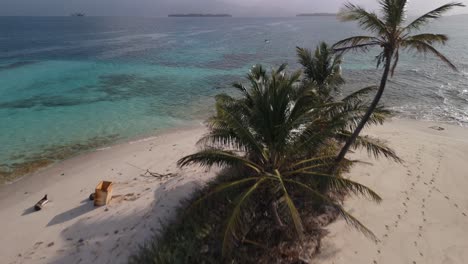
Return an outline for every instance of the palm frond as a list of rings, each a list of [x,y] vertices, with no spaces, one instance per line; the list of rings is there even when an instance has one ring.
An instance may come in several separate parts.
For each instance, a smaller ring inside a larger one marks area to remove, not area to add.
[[[290,167],[294,169],[295,169],[299,168],[305,164],[309,164],[314,162],[325,163],[323,162],[328,162],[332,160],[336,157],[335,155],[332,155],[328,156],[324,156],[316,157],[299,161],[295,163]]]
[[[393,64],[390,71],[392,77],[393,77],[397,66],[399,61],[399,49],[396,49],[395,53],[394,58]]]
[[[338,14],[338,17],[343,21],[357,21],[362,28],[379,34],[383,34],[386,32],[386,28],[385,23],[381,20],[379,18],[376,13],[366,11],[365,9],[359,6],[350,3],[346,3],[344,7]]]
[[[324,42],[321,42],[315,50],[313,55],[310,50],[297,47],[296,49],[299,62],[303,67],[304,75],[303,85],[308,86],[310,83],[321,101],[326,101],[330,99],[331,92],[336,91],[340,85],[344,84],[344,80],[341,75],[341,70],[342,56],[339,54],[334,54],[332,49]]]
[[[347,102],[348,102],[356,100],[361,100],[363,96],[367,96],[369,93],[374,92],[379,88],[376,86],[369,86],[354,92],[342,99],[342,101]]]
[[[394,160],[395,162],[402,163],[403,161],[398,156],[393,149],[392,149],[379,139],[368,136],[359,136],[356,140],[353,146],[355,149],[359,148],[363,148],[367,150],[369,156],[372,155],[376,158],[383,156],[386,158]],[[345,138],[351,137],[352,132],[346,131],[339,134],[339,136],[343,136]]]
[[[250,178],[245,178],[238,180],[221,184],[216,187],[216,188],[200,198],[201,199],[196,200],[191,206],[191,208],[194,208],[204,201],[209,197],[216,194],[229,189],[241,186],[244,184],[249,183],[247,182],[257,181],[262,178],[258,177],[248,177]]]
[[[380,0],[379,2],[384,18],[384,22],[386,26],[388,31],[395,32],[404,20],[406,15],[406,10],[407,0]]]
[[[347,38],[340,41],[339,41],[332,46],[333,50],[337,53],[341,53],[351,51],[366,51],[371,47],[379,45],[381,45],[381,41],[378,39],[374,37],[370,36],[355,36],[353,37]]]
[[[224,148],[238,151],[242,151],[244,152],[249,150],[250,146],[243,143],[236,135],[233,131],[229,129],[217,128],[212,128],[210,131],[197,141],[197,145],[213,148]]]
[[[422,27],[426,25],[433,20],[441,18],[442,16],[450,10],[456,7],[462,7],[466,6],[463,3],[459,2],[453,2],[446,4],[439,7],[419,17],[412,22],[407,26],[404,28],[409,31],[418,30]]]
[[[312,55],[310,50],[305,48],[297,47],[296,48],[296,53],[298,57],[299,61],[300,64],[305,67],[310,64],[310,63],[312,60]]]
[[[350,214],[340,205],[335,203],[325,196],[303,183],[293,180],[286,179],[285,182],[297,185],[308,191],[309,194],[315,197],[324,202],[333,208],[338,211],[348,224],[352,226],[361,232],[368,237],[372,238],[375,241],[376,237],[371,230],[370,230],[363,224],[358,220]]]
[[[338,115],[339,112],[343,116],[341,117],[345,122],[342,123],[340,130],[347,129],[352,131],[356,128],[369,107],[369,104],[365,101],[361,99],[356,99],[350,100],[344,102],[341,106],[337,106],[331,113],[333,115]],[[374,125],[381,125],[386,119],[392,115],[392,112],[382,106],[378,106],[371,115],[366,125],[368,127]]]
[[[411,39],[407,39],[409,40],[405,40],[402,44],[403,47],[410,50],[415,50],[417,51],[425,54],[430,53],[432,54],[441,60],[446,64],[452,69],[456,71],[458,71],[457,67],[446,57],[441,53],[434,47],[432,45],[421,40]]]
[[[275,74],[280,74],[287,68],[287,64],[285,63],[282,64],[275,70],[274,71]]]
[[[366,197],[375,202],[380,203],[382,199],[378,194],[368,187],[359,183],[346,178],[333,176],[317,172],[307,171],[303,171],[299,173],[325,179],[328,182],[331,189],[332,190],[340,192],[342,191],[354,193],[352,194],[356,195],[360,195]]]
[[[261,171],[261,167],[253,162],[240,156],[233,152],[220,149],[206,149],[200,151],[197,153],[183,157],[177,163],[178,166],[183,167],[193,164],[198,164],[202,166],[210,167],[214,165],[223,166],[232,166],[243,165],[249,167],[259,174]]]
[[[239,232],[238,227],[241,223],[241,219],[242,207],[246,201],[254,192],[266,179],[261,179],[237,198],[235,202],[235,206],[227,222],[227,225],[224,234],[222,250],[222,255],[225,256],[229,253],[232,247],[232,243],[236,240]]]
[[[432,45],[433,44],[440,44],[445,45],[448,40],[448,36],[443,34],[437,34],[427,33],[423,33],[425,34],[420,34],[407,37],[405,40],[413,41],[411,40],[421,41]]]
[[[246,144],[244,145],[249,145],[251,149],[255,151],[259,154],[263,154],[263,147],[259,144],[257,140],[252,133],[248,128],[242,118],[242,114],[237,111],[242,110],[243,109],[235,108],[223,107],[223,105],[218,105],[218,115],[221,115],[222,120],[228,123],[229,130],[230,128],[237,134],[238,138],[242,140]]]
[[[301,218],[297,209],[293,201],[290,196],[284,183],[283,178],[279,171],[275,169],[275,173],[281,186],[281,188],[283,192],[283,197],[286,204],[290,212],[290,215],[292,219],[297,233],[300,240],[301,239],[302,240],[304,236],[304,230]]]

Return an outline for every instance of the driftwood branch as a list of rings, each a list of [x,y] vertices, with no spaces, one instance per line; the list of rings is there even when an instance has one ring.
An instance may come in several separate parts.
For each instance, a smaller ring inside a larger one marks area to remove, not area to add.
[[[145,170],[147,171],[143,174],[141,174],[141,176],[146,177],[153,177],[161,180],[165,180],[177,176],[177,174],[171,173],[166,174],[162,174],[154,172],[152,172],[148,170]]]
[[[145,177],[153,177],[162,180],[164,180],[178,176],[177,174],[173,173],[163,174],[152,172],[148,169],[145,170],[139,167],[134,165],[127,162],[127,164],[142,171],[146,171],[142,174],[140,174],[140,176]]]

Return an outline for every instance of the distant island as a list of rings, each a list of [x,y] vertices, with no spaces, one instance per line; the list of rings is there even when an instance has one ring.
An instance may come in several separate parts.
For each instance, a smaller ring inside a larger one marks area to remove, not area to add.
[[[335,16],[338,14],[334,13],[301,13],[303,14],[299,14],[295,15],[298,17],[307,16]]]
[[[232,17],[232,15],[228,14],[169,14],[168,17]]]
[[[77,17],[83,17],[86,15],[83,13],[73,13],[71,14],[70,15],[70,16]]]

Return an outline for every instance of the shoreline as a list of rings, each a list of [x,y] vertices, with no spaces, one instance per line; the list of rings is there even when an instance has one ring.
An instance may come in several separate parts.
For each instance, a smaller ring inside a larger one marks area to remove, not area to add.
[[[197,167],[177,168],[176,161],[185,155],[195,152],[197,148],[195,144],[206,131],[204,125],[188,128],[175,128],[153,136],[130,141],[80,155],[57,163],[8,185],[0,185],[0,217],[6,224],[0,226],[0,263],[75,263],[91,263],[125,263],[129,255],[137,253],[138,246],[144,243],[172,217],[174,209],[197,188],[214,177],[217,170],[210,171]],[[400,191],[407,185],[406,170],[424,170],[414,156],[423,144],[428,149],[443,147],[445,156],[449,157],[446,169],[456,173],[447,173],[446,177],[453,177],[446,183],[456,183],[458,186],[439,188],[447,193],[455,187],[456,192],[450,192],[450,196],[456,198],[459,209],[468,214],[468,198],[463,194],[468,186],[468,179],[464,179],[462,174],[468,155],[468,129],[442,123],[395,119],[382,126],[370,128],[369,135],[378,134],[380,138],[388,140],[390,144],[407,163],[398,164],[385,160],[374,161],[359,153],[354,154],[357,158],[374,163],[374,166],[360,165],[353,168],[349,175],[377,191],[385,199],[383,204],[374,206],[362,199],[346,199],[346,207],[375,232],[380,239],[385,235],[382,216],[390,218],[403,213],[394,211],[401,208]],[[323,263],[340,263],[349,258],[357,261],[351,263],[367,263],[374,253],[364,247],[373,248],[372,243],[360,234],[346,227],[341,219],[327,228],[332,234],[324,240],[323,254],[317,260],[324,259]],[[114,197],[109,205],[95,208],[87,198],[101,179],[114,181]],[[47,193],[51,201],[42,211],[34,212],[31,207]],[[457,212],[459,219],[452,223],[458,232],[467,231],[464,226],[468,226],[468,219]],[[145,170],[171,175],[164,179],[144,176]],[[435,211],[429,220],[444,223],[444,216]],[[433,156],[422,157],[423,153],[418,158],[427,162],[429,170],[435,161]],[[457,243],[468,248],[468,238],[459,238]],[[382,253],[388,247],[396,247],[392,244],[379,244]],[[441,125],[446,130],[438,131],[428,127]],[[420,252],[430,257],[430,246]],[[352,240],[362,242],[353,249]],[[468,259],[467,253],[457,252]],[[436,233],[440,226],[433,226]],[[428,171],[423,174],[429,176],[432,172]],[[401,263],[395,260],[387,263]],[[417,225],[411,226],[417,230]],[[407,259],[401,262],[411,262]]]
[[[117,146],[137,143],[141,141],[146,141],[154,139],[158,137],[178,131],[192,129],[205,126],[203,124],[204,120],[194,120],[190,124],[167,128],[162,129],[153,133],[149,133],[144,135],[123,139],[117,140],[108,144],[104,144],[103,146],[86,150],[81,151],[69,156],[64,159],[60,160],[51,160],[47,165],[39,167],[29,173],[21,175],[12,179],[0,179],[0,187],[7,186],[22,180],[23,179],[29,177],[42,171],[66,161],[80,156],[99,151],[107,150]],[[399,121],[403,121],[423,123],[451,126],[455,127],[468,128],[468,127],[458,123],[446,121],[436,121],[415,119],[404,117],[399,117],[397,116],[392,118],[389,122]]]
[[[31,172],[15,177],[11,179],[0,179],[0,187],[6,185],[10,185],[16,182],[20,181],[24,178],[29,177],[51,167],[55,166],[70,159],[74,158],[91,153],[105,150],[110,149],[117,146],[136,143],[141,141],[145,141],[155,139],[161,136],[182,130],[187,130],[197,128],[203,126],[203,120],[194,120],[190,124],[167,128],[161,129],[161,130],[134,137],[117,140],[113,142],[108,143],[96,148],[92,148],[85,150],[80,151],[73,154],[61,160],[51,160],[47,165],[43,166],[37,168]]]

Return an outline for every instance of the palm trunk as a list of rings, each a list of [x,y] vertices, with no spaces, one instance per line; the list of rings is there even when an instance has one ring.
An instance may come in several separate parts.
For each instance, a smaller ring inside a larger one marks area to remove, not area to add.
[[[339,168],[340,168],[343,161],[350,148],[355,142],[376,108],[377,107],[384,92],[390,71],[391,67],[391,61],[393,53],[391,52],[387,52],[385,66],[378,91],[371,104],[367,111],[360,122],[350,138],[349,138],[344,146],[335,160],[335,166],[330,169],[330,175],[335,175]]]

